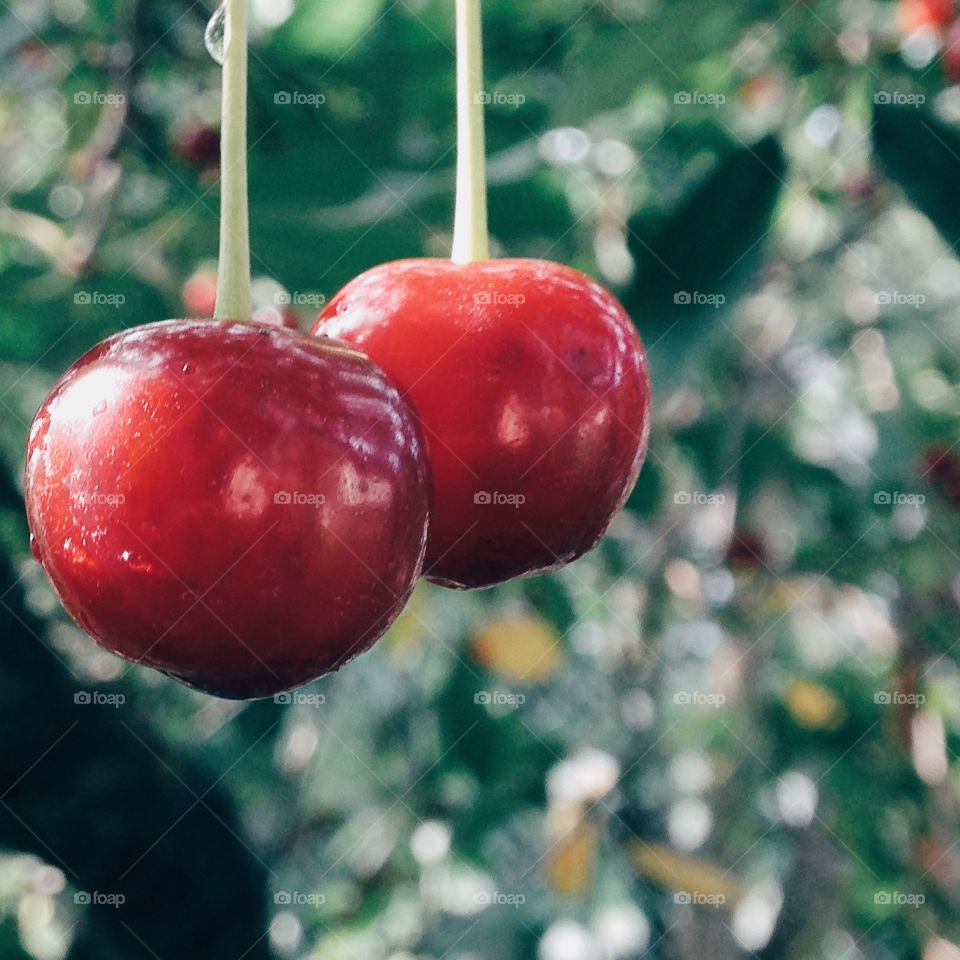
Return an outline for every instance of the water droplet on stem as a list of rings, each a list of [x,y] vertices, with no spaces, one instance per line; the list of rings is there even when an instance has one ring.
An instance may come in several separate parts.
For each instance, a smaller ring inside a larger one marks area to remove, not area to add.
[[[204,39],[206,48],[210,55],[218,64],[223,66],[225,59],[226,3],[221,3],[207,24]]]

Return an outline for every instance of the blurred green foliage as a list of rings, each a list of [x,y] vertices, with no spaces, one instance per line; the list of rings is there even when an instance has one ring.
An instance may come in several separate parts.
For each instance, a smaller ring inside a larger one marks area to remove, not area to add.
[[[658,394],[650,458],[635,493],[600,550],[559,574],[463,596],[424,586],[386,640],[348,668],[278,703],[223,704],[109,657],[68,622],[30,556],[17,492],[25,431],[46,389],[69,363],[107,333],[182,313],[183,282],[216,261],[218,199],[215,162],[189,145],[217,120],[219,72],[202,47],[209,6],[177,0],[6,0],[0,6],[0,460],[3,464],[0,707],[5,742],[0,772],[0,958],[203,958],[308,957],[332,960],[710,958],[960,958],[958,578],[960,234],[960,90],[943,80],[935,30],[902,37],[888,0],[716,3],[700,0],[485,0],[488,108],[492,237],[499,253],[559,259],[600,277],[623,297],[648,345]],[[446,253],[450,245],[454,151],[452,4],[447,0],[257,0],[250,72],[252,235],[259,301],[287,297],[307,315],[355,274],[385,259]],[[84,692],[114,704],[74,702]]]

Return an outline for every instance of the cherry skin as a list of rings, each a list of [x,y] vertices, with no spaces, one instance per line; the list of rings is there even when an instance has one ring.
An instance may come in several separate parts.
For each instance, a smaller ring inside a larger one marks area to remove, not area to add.
[[[157,668],[205,691],[232,698],[266,697],[330,672],[373,645],[401,610],[420,574],[428,514],[429,474],[416,421],[382,372],[359,353],[343,345],[246,323],[174,320],[126,331],[96,346],[64,375],[45,400],[32,426],[27,451],[26,496],[33,548],[68,612],[98,643],[129,660]]]
[[[409,260],[378,266],[348,284],[323,310],[313,332],[353,343],[383,368],[420,417],[435,489],[424,575],[435,582],[461,588],[485,587],[518,576],[547,572],[578,558],[595,546],[633,487],[647,450],[651,392],[645,352],[632,322],[614,297],[596,282],[572,269],[540,260],[501,260],[458,265],[442,260]]]

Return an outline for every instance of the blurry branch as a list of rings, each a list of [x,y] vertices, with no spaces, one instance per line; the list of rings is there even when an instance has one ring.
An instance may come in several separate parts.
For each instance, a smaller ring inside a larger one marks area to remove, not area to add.
[[[70,246],[71,262],[74,275],[80,276],[88,271],[99,242],[110,220],[114,201],[122,181],[122,169],[120,164],[106,157],[100,157],[93,168],[86,200],[86,208],[89,213],[71,239]]]
[[[23,240],[45,255],[56,270],[72,278],[82,276],[89,268],[98,243],[110,220],[114,201],[122,181],[122,166],[112,158],[119,145],[127,116],[127,107],[107,104],[101,112],[100,119],[88,144],[78,152],[71,164],[74,175],[88,182],[84,204],[86,215],[74,232],[70,235],[54,221],[36,214],[0,206],[0,232]],[[129,103],[129,95],[123,94],[125,104]]]
[[[152,221],[141,230],[129,233],[101,244],[98,251],[98,262],[105,270],[122,272],[128,268],[132,259],[137,274],[160,288],[171,283],[170,269],[163,257],[162,246],[166,244],[173,246],[190,232],[191,224],[182,211],[174,209],[166,216]]]
[[[0,208],[0,232],[22,239],[46,256],[56,270],[72,278],[80,277],[89,270],[99,242],[110,221],[114,202],[122,182],[123,169],[115,158],[121,146],[132,109],[133,93],[145,59],[146,40],[143,35],[140,3],[119,4],[118,36],[130,47],[131,55],[123,60],[112,60],[110,66],[113,82],[110,96],[106,99],[90,138],[74,155],[68,165],[72,177],[85,182],[84,218],[73,233],[69,234],[53,221],[38,215],[6,207]]]
[[[50,259],[57,268],[67,273],[72,273],[67,257],[68,238],[66,232],[53,221],[41,216],[9,207],[0,207],[0,233],[19,238],[30,244]]]
[[[99,241],[109,223],[115,199],[121,186],[123,170],[115,158],[122,144],[132,109],[133,94],[146,58],[146,40],[144,36],[141,6],[136,0],[118,6],[118,36],[123,37],[131,51],[129,60],[119,63],[111,62],[115,99],[108,98],[88,143],[73,158],[71,166],[78,176],[90,182],[85,205],[86,215],[73,239],[72,251],[76,261],[76,275],[82,275],[89,269]]]

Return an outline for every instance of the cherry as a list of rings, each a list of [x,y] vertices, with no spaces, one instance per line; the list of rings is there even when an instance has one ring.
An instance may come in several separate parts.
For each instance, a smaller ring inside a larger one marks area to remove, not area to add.
[[[393,386],[369,360],[346,346],[247,323],[174,320],[126,331],[96,346],[64,375],[43,403],[30,432],[26,471],[26,496],[33,548],[70,615],[103,646],[130,660],[155,667],[201,689],[234,698],[262,697],[299,685],[342,665],[371,646],[398,614],[420,574],[427,524],[429,478],[417,425]]]
[[[346,340],[362,349],[388,373],[417,414],[423,427],[435,488],[425,566],[427,578],[451,587],[484,587],[515,577],[555,570],[594,547],[631,491],[645,456],[649,431],[651,390],[645,352],[633,324],[615,298],[600,285],[570,268],[540,260],[490,260],[486,195],[481,0],[456,0],[458,155],[455,227],[451,260],[410,260],[379,266],[351,282],[322,312],[312,332]]]
[[[924,28],[931,27],[939,30],[945,28],[952,20],[955,14],[955,5],[954,0],[900,0],[897,10],[897,20],[899,28],[903,34],[908,35]]]
[[[441,260],[410,260],[378,266],[347,285],[323,310],[313,332],[354,343],[384,369],[420,417],[433,475],[434,497],[425,570],[430,580],[456,587],[484,587],[513,577],[549,571],[577,558],[595,546],[632,488],[647,450],[651,392],[644,350],[631,320],[610,293],[594,281],[569,268],[539,260],[478,261],[460,265]]]

